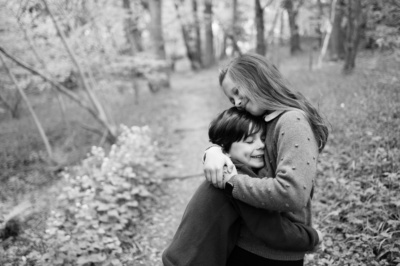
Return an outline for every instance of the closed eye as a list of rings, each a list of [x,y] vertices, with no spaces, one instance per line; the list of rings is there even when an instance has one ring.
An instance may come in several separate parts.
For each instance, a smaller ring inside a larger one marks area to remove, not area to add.
[[[250,136],[245,139],[245,143],[252,144],[254,142],[254,138],[251,136]]]

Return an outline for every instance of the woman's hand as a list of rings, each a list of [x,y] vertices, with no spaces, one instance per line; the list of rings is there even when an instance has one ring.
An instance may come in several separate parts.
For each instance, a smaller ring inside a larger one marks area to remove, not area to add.
[[[224,166],[223,171],[223,185],[225,188],[225,185],[233,176],[238,174],[235,166],[233,166],[233,168],[231,172],[228,172],[228,170],[226,166]]]
[[[222,153],[221,147],[210,147],[206,152],[205,156],[206,156],[204,164],[204,171],[206,179],[216,187],[223,189],[225,185],[223,174],[223,169],[226,165],[228,173],[231,173],[234,166],[232,162],[229,157]]]

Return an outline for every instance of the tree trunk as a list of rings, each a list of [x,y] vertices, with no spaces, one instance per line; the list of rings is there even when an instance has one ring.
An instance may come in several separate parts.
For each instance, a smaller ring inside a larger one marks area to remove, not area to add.
[[[281,12],[281,9],[277,9],[277,10],[274,17],[271,27],[266,38],[266,43],[274,43],[274,38],[275,28],[277,24],[277,22]]]
[[[232,46],[233,50],[232,54],[233,56],[236,52],[239,55],[243,54],[242,53],[237,43],[237,37],[240,33],[241,29],[239,28],[241,27],[238,22],[239,22],[238,11],[238,2],[237,0],[233,0],[232,7],[232,13],[231,28],[228,33],[224,32],[226,33],[224,34],[227,39],[231,39]]]
[[[284,37],[283,39],[284,33],[285,20],[284,17],[284,12],[281,12],[280,17],[280,27],[279,40],[279,44],[283,45],[284,43]]]
[[[344,32],[342,27],[342,23],[344,11],[344,7],[345,5],[344,0],[341,0],[337,1],[336,5],[331,8],[335,8],[334,14],[332,28],[331,36],[329,44],[330,58],[333,60],[343,59],[344,57]]]
[[[195,34],[196,52],[197,61],[198,61],[201,67],[202,67],[203,63],[202,62],[202,56],[201,43],[200,24],[198,13],[198,7],[197,0],[192,0],[192,10],[194,21]]]
[[[221,60],[225,58],[226,58],[227,54],[226,55],[227,41],[228,38],[226,33],[224,31],[223,33],[223,38],[221,48],[219,59],[221,59]]]
[[[212,26],[213,19],[212,12],[212,0],[205,0],[204,3],[205,7],[204,9],[205,31],[205,47],[204,62],[204,66],[210,66],[214,64],[215,62],[214,41]]]
[[[124,25],[126,38],[130,47],[132,54],[134,54],[138,52],[143,51],[142,41],[141,38],[141,34],[138,28],[137,23],[137,18],[133,18],[133,12],[132,12],[130,0],[123,0],[123,7],[126,11],[127,13],[127,17],[125,18]]]
[[[15,77],[9,68],[4,59],[2,55],[0,53],[0,58],[10,78],[16,87],[20,94],[22,98],[25,102],[32,117],[41,137],[45,146],[47,152],[50,159],[51,160],[53,160],[53,156],[52,149],[49,142],[46,134],[34,110],[31,105],[29,100],[24,91],[19,85]]]
[[[191,63],[191,66],[192,70],[197,70],[201,68],[201,62],[199,62],[199,55],[195,52],[197,52],[195,39],[191,38],[191,33],[189,28],[185,21],[184,22],[180,13],[180,9],[178,0],[175,1],[175,6],[177,18],[179,21],[181,25],[181,30],[184,42],[186,48],[186,52],[187,56]]]
[[[290,31],[290,50],[291,54],[295,54],[303,50],[301,48],[300,41],[299,28],[297,24],[297,18],[299,10],[303,2],[302,0],[295,1],[291,0],[286,0],[284,4],[288,14],[288,18]],[[297,6],[295,7],[293,2],[297,2]]]
[[[350,73],[354,70],[355,66],[355,61],[359,43],[360,37],[360,27],[362,23],[361,20],[361,13],[362,11],[361,0],[352,0],[348,2],[348,12],[347,16],[348,18],[348,22],[346,34],[346,39],[345,50],[346,52],[345,57],[345,61],[343,71],[345,74]]]
[[[298,26],[296,22],[297,14],[296,12],[292,12],[288,10],[289,23],[290,33],[290,50],[291,54],[294,54],[301,51],[302,50],[300,44],[300,38],[299,33]]]
[[[324,38],[321,28],[322,24],[321,23],[324,16],[323,6],[321,0],[319,0],[317,1],[318,7],[318,22],[317,27],[318,41],[318,47],[321,48],[323,44],[323,36]]]
[[[335,18],[336,6],[337,0],[332,0],[331,7],[330,19],[329,22],[324,40],[322,46],[320,54],[318,60],[318,67],[321,67],[322,65],[323,58],[324,58],[328,48],[328,45],[330,41],[332,32],[333,24],[334,16]]]
[[[257,30],[256,37],[256,53],[264,56],[266,52],[265,38],[264,35],[264,9],[261,7],[260,0],[255,0],[255,12],[256,32]]]
[[[166,55],[163,35],[162,22],[162,0],[149,0],[148,2],[151,20],[150,25],[150,31],[153,43],[153,50],[158,59],[166,59]]]

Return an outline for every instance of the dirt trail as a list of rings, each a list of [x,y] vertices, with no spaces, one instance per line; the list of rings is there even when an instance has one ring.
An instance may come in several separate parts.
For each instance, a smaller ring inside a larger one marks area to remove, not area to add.
[[[203,171],[201,159],[204,149],[208,145],[208,126],[212,118],[218,113],[230,105],[224,97],[219,89],[217,78],[218,70],[214,68],[195,74],[189,73],[175,75],[172,80],[172,93],[176,102],[179,107],[179,117],[169,130],[174,134],[173,138],[176,138],[176,145],[174,148],[176,160],[174,160],[172,171],[167,175],[171,176],[183,176],[201,173]],[[160,201],[161,206],[159,206],[150,219],[145,221],[141,229],[141,233],[144,238],[138,241],[144,250],[144,256],[136,260],[139,265],[144,265],[148,266],[157,265],[162,265],[161,260],[161,254],[172,238],[178,226],[186,206],[198,185],[205,179],[200,177],[177,180],[166,182],[164,188],[166,193]]]

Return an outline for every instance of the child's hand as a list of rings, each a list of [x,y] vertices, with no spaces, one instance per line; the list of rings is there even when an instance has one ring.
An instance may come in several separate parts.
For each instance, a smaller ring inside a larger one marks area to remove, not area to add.
[[[229,157],[222,153],[221,148],[215,147],[209,148],[206,153],[206,156],[204,164],[204,171],[206,179],[216,187],[223,189],[225,185],[223,178],[223,167],[227,165],[228,172],[232,170],[234,166],[232,162]]]
[[[322,232],[316,229],[318,235],[319,241],[317,245],[309,252],[306,253],[315,253],[319,252],[324,249],[323,241],[324,235]]]

